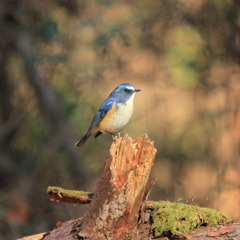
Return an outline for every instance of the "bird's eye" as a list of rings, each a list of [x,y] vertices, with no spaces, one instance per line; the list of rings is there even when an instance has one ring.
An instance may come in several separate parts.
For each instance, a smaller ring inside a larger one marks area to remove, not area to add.
[[[123,90],[127,93],[130,93],[131,91],[131,90],[126,88]]]

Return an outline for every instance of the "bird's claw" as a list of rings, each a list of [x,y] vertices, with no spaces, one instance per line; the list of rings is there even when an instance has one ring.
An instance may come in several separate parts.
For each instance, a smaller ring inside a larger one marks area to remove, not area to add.
[[[122,137],[122,133],[120,132],[116,133],[113,133],[112,136],[114,142],[120,137]]]

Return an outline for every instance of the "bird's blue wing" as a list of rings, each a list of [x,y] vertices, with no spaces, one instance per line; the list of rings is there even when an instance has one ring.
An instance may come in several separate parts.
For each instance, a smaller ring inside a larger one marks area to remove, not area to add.
[[[90,127],[89,130],[93,128],[100,123],[101,120],[105,117],[108,112],[113,106],[115,102],[115,100],[111,99],[106,99],[103,103],[98,111],[95,115],[93,119]]]

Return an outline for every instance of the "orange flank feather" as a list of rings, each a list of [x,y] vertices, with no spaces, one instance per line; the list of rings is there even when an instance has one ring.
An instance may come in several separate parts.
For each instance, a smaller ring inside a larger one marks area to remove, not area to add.
[[[98,126],[98,129],[100,129],[100,131],[104,131],[104,130],[108,129],[109,123],[111,126],[111,121],[110,119],[112,115],[115,111],[116,107],[116,103],[115,101],[112,107],[107,113],[101,121]]]

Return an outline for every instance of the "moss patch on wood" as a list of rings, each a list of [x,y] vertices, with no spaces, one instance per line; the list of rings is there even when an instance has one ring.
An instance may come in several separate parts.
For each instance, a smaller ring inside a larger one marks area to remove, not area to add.
[[[93,193],[81,191],[64,189],[64,188],[54,186],[50,186],[47,188],[47,192],[49,196],[51,201],[60,202],[60,201],[63,202],[71,204],[89,204],[91,201],[93,197]]]
[[[52,192],[57,194],[61,197],[62,194],[66,194],[66,195],[74,197],[78,197],[79,195],[86,194],[90,194],[90,195],[94,193],[81,191],[76,190],[72,190],[66,189],[60,187],[54,186],[49,186],[47,189],[47,193]]]
[[[172,235],[185,236],[190,233],[194,229],[202,225],[209,226],[218,224],[222,222],[231,221],[231,217],[230,217],[215,210],[208,208],[202,208],[198,206],[194,206],[186,204],[180,203],[176,203],[168,202],[164,201],[158,202],[151,201],[151,205],[152,205],[154,209],[152,217],[153,222],[151,226],[154,237],[159,237],[165,235]]]

